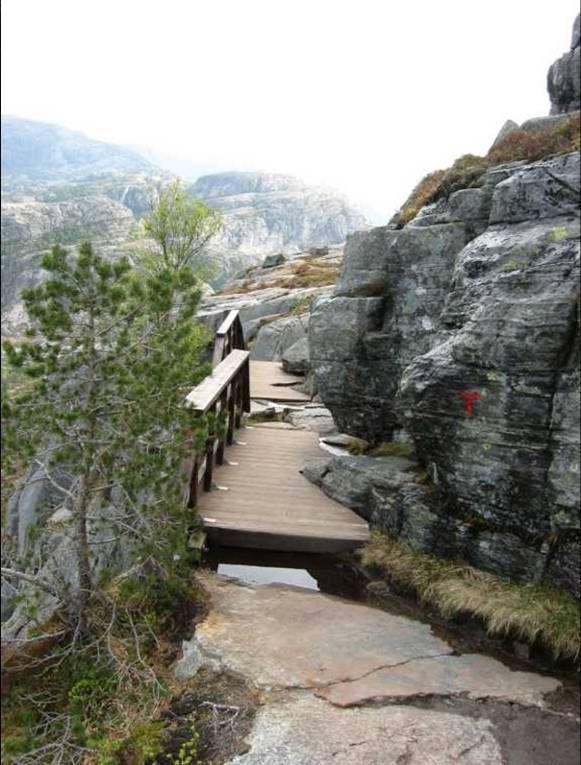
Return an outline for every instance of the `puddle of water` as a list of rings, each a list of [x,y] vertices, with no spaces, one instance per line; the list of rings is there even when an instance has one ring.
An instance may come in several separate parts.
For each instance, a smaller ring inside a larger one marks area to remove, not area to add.
[[[235,577],[249,584],[265,584],[274,583],[287,584],[353,600],[366,600],[364,585],[350,566],[335,558],[328,556],[232,548],[221,548],[213,547],[204,555],[204,565],[217,573]]]
[[[317,581],[306,571],[298,569],[284,569],[269,567],[228,564],[223,563],[218,565],[217,573],[237,578],[247,583],[260,585],[272,583],[283,584],[287,584],[314,590],[319,590]]]

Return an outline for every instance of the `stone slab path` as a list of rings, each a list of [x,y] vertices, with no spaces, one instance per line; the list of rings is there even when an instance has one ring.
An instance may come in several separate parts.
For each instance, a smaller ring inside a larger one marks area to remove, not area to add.
[[[207,619],[198,626],[193,640],[186,642],[175,672],[182,677],[193,676],[202,666],[238,673],[263,693],[264,703],[256,718],[247,753],[234,758],[233,765],[317,765],[323,762],[344,765],[483,765],[544,764],[544,760],[513,757],[489,718],[454,713],[456,702],[477,704],[494,703],[542,714],[547,694],[557,691],[562,684],[557,679],[530,672],[514,671],[495,659],[477,654],[456,655],[450,645],[432,633],[429,625],[366,606],[308,590],[282,585],[247,586],[236,580],[205,573],[202,582],[210,594],[212,606]],[[426,700],[444,705],[444,709],[425,709]],[[559,765],[574,765],[577,760],[560,757]]]
[[[280,362],[257,361],[250,360],[250,387],[252,399],[265,399],[275,402],[310,402],[310,396],[300,391],[296,390],[293,386],[304,382],[304,377],[289,374],[284,371]]]

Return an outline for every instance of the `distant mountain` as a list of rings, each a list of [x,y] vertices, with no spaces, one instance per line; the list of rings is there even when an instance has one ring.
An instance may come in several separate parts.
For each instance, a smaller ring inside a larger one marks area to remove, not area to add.
[[[185,159],[172,154],[147,147],[138,145],[130,145],[125,148],[131,151],[137,153],[153,165],[183,178],[188,181],[194,181],[201,176],[219,172],[227,168],[218,166],[199,160]]]
[[[28,182],[36,183],[59,182],[81,179],[87,176],[113,172],[126,173],[151,172],[157,169],[152,163],[140,154],[127,148],[91,139],[80,133],[57,125],[8,116],[1,116],[1,155],[2,189],[7,190],[17,190]]]
[[[22,288],[37,283],[43,276],[40,266],[41,255],[55,242],[72,246],[89,236],[101,251],[113,258],[130,251],[139,244],[134,238],[136,222],[146,213],[160,188],[174,176],[140,155],[136,149],[99,142],[61,127],[13,117],[2,117],[2,315],[4,332],[17,333],[22,317],[19,295]],[[187,187],[189,192],[222,212],[224,223],[222,232],[212,240],[208,254],[217,266],[212,281],[213,286],[219,287],[241,270],[261,262],[268,254],[279,253],[291,254],[317,247],[342,244],[349,233],[367,227],[366,218],[345,197],[330,189],[310,186],[290,175],[270,173],[229,171],[204,175]]]

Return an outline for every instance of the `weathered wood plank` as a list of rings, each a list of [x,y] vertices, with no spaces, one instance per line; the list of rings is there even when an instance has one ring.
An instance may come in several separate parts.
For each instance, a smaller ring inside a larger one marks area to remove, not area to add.
[[[217,336],[225,335],[228,331],[233,325],[237,318],[239,318],[239,312],[236,310],[231,310],[227,316],[217,330],[216,333]]]
[[[224,390],[241,370],[248,361],[249,351],[233,350],[225,359],[216,366],[211,375],[207,377],[187,395],[186,400],[197,412],[204,413],[220,398]]]
[[[229,491],[215,491],[200,496],[198,506],[211,541],[222,545],[302,552],[332,553],[356,548],[366,542],[370,535],[366,521],[347,508],[332,500],[304,478],[300,472],[306,459],[323,457],[316,434],[306,431],[284,431],[259,428],[245,428],[240,436],[245,445],[236,445],[228,449],[228,460],[237,463],[215,467],[215,481]]]

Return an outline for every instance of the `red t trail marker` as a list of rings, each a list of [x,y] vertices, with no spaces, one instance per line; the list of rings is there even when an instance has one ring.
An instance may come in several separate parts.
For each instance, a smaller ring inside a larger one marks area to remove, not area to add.
[[[473,412],[474,402],[481,399],[480,393],[477,391],[463,391],[458,394],[463,398],[465,405],[465,409],[467,416],[472,416]]]

